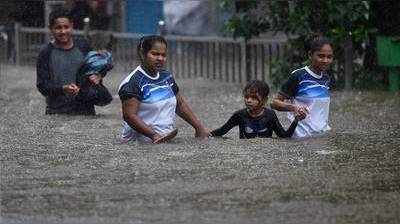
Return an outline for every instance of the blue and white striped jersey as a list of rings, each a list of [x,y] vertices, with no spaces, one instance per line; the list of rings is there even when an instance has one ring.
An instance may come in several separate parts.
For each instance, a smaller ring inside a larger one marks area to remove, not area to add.
[[[310,112],[305,119],[299,122],[294,134],[293,137],[298,138],[305,137],[309,137],[324,133],[330,129],[328,122],[329,115],[330,95],[329,89],[330,81],[329,77],[325,72],[319,75],[314,73],[308,66],[292,71],[291,75],[287,81],[282,87],[279,93],[287,97],[296,105],[306,106]],[[294,113],[288,113],[288,117],[292,122],[294,119]]]
[[[130,73],[120,84],[118,93],[121,100],[122,101],[135,97],[140,103],[138,115],[143,121],[155,131],[160,134],[165,134],[175,130],[176,110],[176,94],[178,93],[179,89],[171,73],[164,70],[157,73],[156,77],[149,76],[140,65],[135,70]],[[128,138],[132,138],[144,141],[149,141],[150,139],[138,133],[134,130],[124,121],[123,124],[122,137],[126,139]]]

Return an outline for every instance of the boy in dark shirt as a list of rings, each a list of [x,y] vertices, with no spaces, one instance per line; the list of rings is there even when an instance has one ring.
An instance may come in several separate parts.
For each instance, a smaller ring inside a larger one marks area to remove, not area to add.
[[[49,43],[40,51],[37,62],[37,77],[36,84],[39,91],[46,99],[46,114],[63,114],[86,115],[95,115],[95,109],[94,105],[103,106],[110,102],[112,97],[108,90],[102,84],[102,76],[93,75],[91,80],[92,84],[89,88],[90,94],[84,93],[79,85],[77,85],[77,75],[80,68],[85,61],[85,58],[91,49],[87,42],[82,39],[77,39],[73,38],[73,24],[68,11],[64,9],[58,9],[51,12],[49,16],[49,27],[54,40]]]
[[[211,132],[211,136],[222,136],[234,127],[238,125],[239,127],[239,137],[242,138],[271,137],[274,131],[278,137],[288,138],[292,136],[299,120],[305,119],[305,115],[298,115],[291,124],[287,131],[284,130],[275,113],[272,109],[266,108],[265,104],[268,98],[269,88],[265,82],[257,80],[253,80],[247,84],[243,91],[244,101],[247,108],[236,111],[226,123],[221,127]]]

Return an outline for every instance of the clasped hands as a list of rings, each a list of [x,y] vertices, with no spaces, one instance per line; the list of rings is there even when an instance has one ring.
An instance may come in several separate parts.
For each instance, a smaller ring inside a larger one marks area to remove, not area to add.
[[[69,84],[65,85],[62,87],[65,94],[75,96],[79,93],[80,89],[80,87],[74,83]],[[101,80],[102,80],[102,76],[98,74],[93,74],[88,77],[89,82],[93,85],[97,85],[100,84]]]
[[[309,109],[307,107],[303,106],[296,106],[294,111],[295,117],[295,119],[299,121],[305,119],[306,117],[309,113]]]

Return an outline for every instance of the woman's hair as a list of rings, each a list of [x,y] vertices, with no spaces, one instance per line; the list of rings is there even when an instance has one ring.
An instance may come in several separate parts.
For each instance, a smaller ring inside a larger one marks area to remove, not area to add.
[[[157,43],[157,42],[165,44],[165,46],[167,46],[167,42],[164,37],[157,35],[152,35],[148,36],[143,36],[142,39],[141,37],[137,46],[137,54],[139,55],[141,62],[143,62],[145,55],[151,50],[155,43]]]
[[[264,100],[268,97],[269,93],[270,90],[268,85],[266,82],[259,80],[252,80],[244,87],[243,91],[243,95],[245,95],[249,93],[252,94],[256,94],[258,95]]]
[[[55,25],[55,21],[59,18],[66,18],[70,20],[72,23],[72,19],[70,13],[67,9],[61,7],[52,11],[49,16],[49,26],[50,28],[54,26]]]
[[[327,38],[323,36],[317,35],[319,36],[314,36],[309,42],[308,46],[308,50],[311,54],[315,52],[316,51],[320,50],[325,44],[332,46],[332,42]]]

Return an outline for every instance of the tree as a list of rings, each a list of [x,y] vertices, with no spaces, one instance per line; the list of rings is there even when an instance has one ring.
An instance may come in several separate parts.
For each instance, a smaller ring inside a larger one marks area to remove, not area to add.
[[[334,43],[336,62],[333,67],[336,79],[343,85],[344,81],[346,89],[351,89],[353,82],[353,69],[355,74],[359,74],[363,67],[363,60],[366,54],[368,46],[371,46],[373,37],[376,33],[376,29],[371,22],[371,0],[360,1],[314,0],[290,0],[270,1],[265,0],[263,1],[249,1],[248,7],[241,11],[234,13],[227,23],[226,30],[235,36],[242,36],[249,38],[256,36],[265,31],[283,31],[289,36],[288,47],[284,61],[278,64],[275,76],[279,79],[280,76],[287,75],[289,71],[284,71],[303,64],[306,57],[308,40],[315,35],[324,35],[330,38]],[[254,16],[254,11],[259,8],[263,8],[262,20],[258,20],[259,16]],[[231,6],[238,1],[221,0],[221,6]]]

